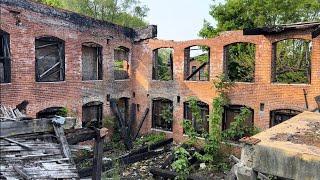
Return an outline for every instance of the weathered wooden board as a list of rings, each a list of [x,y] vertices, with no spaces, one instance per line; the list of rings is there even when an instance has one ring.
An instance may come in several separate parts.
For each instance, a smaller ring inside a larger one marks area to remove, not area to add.
[[[36,119],[34,120],[11,121],[6,121],[0,122],[0,136],[6,137],[11,136],[23,134],[27,134],[45,132],[54,132],[54,130],[50,119]],[[64,129],[69,129],[74,127],[76,123],[76,119],[74,118],[66,118],[65,124],[63,126]]]

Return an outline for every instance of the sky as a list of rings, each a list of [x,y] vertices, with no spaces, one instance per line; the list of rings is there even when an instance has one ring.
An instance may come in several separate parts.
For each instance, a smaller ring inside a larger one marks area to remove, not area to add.
[[[153,24],[158,26],[158,39],[170,40],[174,40],[178,41],[182,40],[199,39],[198,32],[202,27],[204,19],[208,20],[209,22],[214,23],[213,18],[209,15],[210,5],[213,4],[213,0],[141,0],[142,3],[147,5],[149,9],[147,20],[149,24]],[[223,0],[218,0],[219,3]]]

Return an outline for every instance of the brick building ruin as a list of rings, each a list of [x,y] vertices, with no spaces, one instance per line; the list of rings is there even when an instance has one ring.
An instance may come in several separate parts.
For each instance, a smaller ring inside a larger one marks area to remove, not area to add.
[[[265,129],[306,110],[312,111],[318,107],[314,97],[320,96],[320,35],[320,23],[304,23],[280,26],[275,28],[260,28],[226,32],[215,38],[184,41],[175,41],[157,40],[156,35],[156,26],[150,26],[144,29],[132,29],[97,20],[74,13],[49,7],[29,1],[11,0],[2,0],[1,5],[0,54],[0,102],[13,107],[25,99],[30,103],[26,111],[29,116],[39,117],[65,106],[73,116],[77,117],[79,126],[84,125],[93,119],[102,119],[111,113],[110,106],[110,99],[116,99],[121,112],[125,118],[130,116],[130,110],[135,108],[136,120],[140,120],[147,107],[151,110],[142,126],[142,132],[162,131],[179,142],[183,137],[182,119],[191,117],[187,107],[189,96],[196,96],[199,100],[198,104],[201,109],[201,115],[205,120],[212,107],[212,99],[217,94],[212,87],[212,79],[223,73],[228,74],[228,52],[231,46],[240,43],[249,44],[254,50],[254,67],[249,71],[251,75],[244,79],[235,77],[236,85],[228,94],[231,100],[230,106],[226,107],[223,128],[227,128],[231,120],[243,106],[249,107],[253,113],[251,122],[258,127]],[[300,71],[305,77],[302,82],[283,83],[277,77],[281,75],[282,70],[277,69],[277,55],[282,54],[277,52],[277,46],[286,40],[301,41],[306,44],[309,53],[302,62],[304,69],[290,69],[290,71]],[[166,108],[171,111],[173,122],[168,124],[160,115],[161,111]],[[161,50],[170,48],[170,53],[166,55],[167,60],[165,64],[159,64],[158,55]],[[191,53],[205,46],[205,55]],[[160,66],[165,68],[167,75],[163,79],[159,70]],[[196,56],[204,56],[208,59],[201,62],[195,62]],[[202,124],[203,129],[208,130],[208,124]],[[136,127],[141,122],[135,122]]]

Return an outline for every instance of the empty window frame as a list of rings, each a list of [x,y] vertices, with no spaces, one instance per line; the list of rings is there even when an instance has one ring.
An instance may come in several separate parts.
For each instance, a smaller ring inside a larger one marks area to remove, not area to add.
[[[157,80],[168,81],[173,79],[173,49],[171,48],[161,48],[153,50],[153,61],[152,78],[153,80]]]
[[[190,104],[190,102],[185,102],[184,105],[184,119],[192,121],[192,123],[193,127],[200,136],[202,136],[207,133],[209,133],[209,123],[208,119],[209,113],[209,106],[208,104],[201,101],[197,101],[196,104],[196,106]]]
[[[210,72],[210,48],[206,46],[194,46],[186,48],[185,47],[184,54],[185,59],[184,62],[184,78],[185,80],[198,81],[209,81],[210,77],[209,78]]]
[[[10,83],[11,81],[11,66],[10,49],[10,38],[9,34],[1,30],[0,31],[0,83]]]
[[[35,43],[35,51],[36,71],[35,69],[36,75],[36,81],[39,82],[49,82],[64,81],[65,79],[65,48],[64,41],[54,37],[42,37],[40,38],[36,38]]]
[[[102,125],[103,111],[103,103],[99,102],[91,102],[84,105],[83,104],[82,111],[82,127],[98,127]]]
[[[255,48],[255,44],[249,43],[245,43],[239,42],[241,43],[235,43],[228,45],[224,47],[224,59],[225,57],[224,64],[225,74],[228,76],[231,81],[238,82],[254,82],[255,64],[255,54],[256,50]]]
[[[85,43],[83,44],[82,45],[82,80],[102,80],[103,78],[102,52],[102,46],[99,45],[94,43]]]
[[[224,115],[222,123],[222,130],[225,130],[229,128],[231,123],[234,122],[235,117],[240,114],[242,108],[248,108],[251,112],[251,114],[246,121],[246,125],[249,126],[253,126],[254,120],[254,110],[245,106],[239,105],[229,105],[224,107]]]
[[[302,112],[290,109],[280,109],[276,110],[270,111],[270,127],[272,127],[285,121],[301,113]]]
[[[170,100],[162,98],[157,98],[152,100],[152,128],[160,129],[168,131],[172,131],[173,119],[173,102]]]
[[[118,80],[129,79],[129,65],[130,51],[128,48],[120,46],[114,50],[114,76],[115,80]]]
[[[311,41],[307,40],[299,39],[288,39],[280,41],[273,44],[273,49],[272,72],[272,81],[278,83],[309,83],[311,82],[311,53],[312,45]]]

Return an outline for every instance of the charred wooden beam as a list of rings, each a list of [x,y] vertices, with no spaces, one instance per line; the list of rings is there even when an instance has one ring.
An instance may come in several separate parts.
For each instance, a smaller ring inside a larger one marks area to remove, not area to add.
[[[134,137],[133,141],[135,141],[139,134],[142,126],[149,112],[149,108],[147,108],[144,113],[144,115],[143,115],[139,125],[138,128],[138,130],[135,136]]]
[[[131,156],[137,154],[148,152],[150,150],[155,150],[162,147],[172,143],[173,142],[173,138],[169,138],[169,139],[164,140],[156,143],[149,146],[146,146],[136,150],[131,151],[128,155]]]
[[[125,123],[122,117],[118,107],[115,99],[111,99],[113,100],[110,100],[111,109],[114,114],[117,118],[118,120],[118,124],[121,136],[123,139],[127,150],[132,149],[132,141],[130,136],[127,132],[128,127],[125,126]]]
[[[68,131],[66,135],[68,143],[71,144],[77,144],[77,143],[85,141],[94,139],[96,137],[96,133],[95,130],[86,128],[82,128],[80,129],[76,129]]]
[[[93,170],[92,179],[95,180],[99,180],[101,179],[102,165],[103,146],[103,141],[100,135],[100,133],[97,133],[96,136],[96,138],[94,150],[93,166]]]

